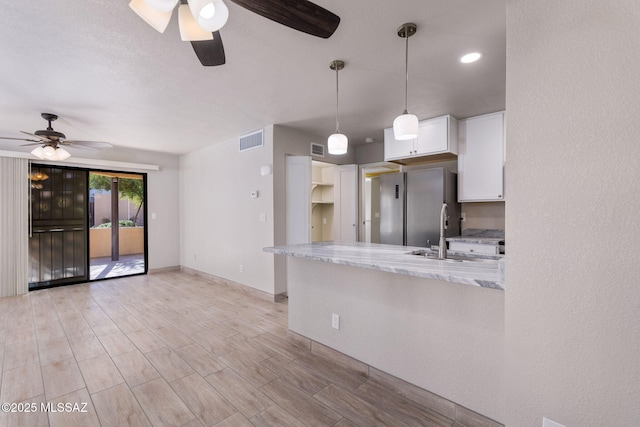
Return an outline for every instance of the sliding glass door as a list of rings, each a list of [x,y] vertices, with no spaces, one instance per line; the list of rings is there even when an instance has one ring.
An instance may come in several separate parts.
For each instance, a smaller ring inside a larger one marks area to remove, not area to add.
[[[29,274],[29,290],[80,282],[147,273],[146,231],[145,220],[146,175],[141,174],[92,170],[43,165],[32,165],[30,174],[31,226],[29,244],[30,269]]]
[[[146,272],[145,229],[145,184],[144,175],[131,173],[99,171],[90,171],[89,176],[90,211],[89,220],[89,236],[90,280],[118,277]]]

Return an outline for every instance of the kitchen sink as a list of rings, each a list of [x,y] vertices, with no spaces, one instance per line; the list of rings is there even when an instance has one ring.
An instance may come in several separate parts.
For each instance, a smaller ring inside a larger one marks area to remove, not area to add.
[[[438,253],[430,250],[423,249],[410,252],[407,254],[420,256],[428,260],[438,261],[445,262],[483,262],[494,263],[498,261],[498,258],[492,258],[480,257],[472,255],[468,256],[459,254],[448,254],[446,259],[439,259],[437,254]]]

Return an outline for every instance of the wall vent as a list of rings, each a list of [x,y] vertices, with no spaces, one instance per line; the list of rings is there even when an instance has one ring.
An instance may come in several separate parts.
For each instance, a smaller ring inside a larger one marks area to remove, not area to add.
[[[324,154],[325,146],[320,144],[314,143],[312,141],[311,145],[311,149],[310,153],[315,156],[324,157]]]
[[[261,147],[264,145],[263,136],[263,129],[255,132],[240,137],[239,146],[239,150],[243,151],[255,148]]]

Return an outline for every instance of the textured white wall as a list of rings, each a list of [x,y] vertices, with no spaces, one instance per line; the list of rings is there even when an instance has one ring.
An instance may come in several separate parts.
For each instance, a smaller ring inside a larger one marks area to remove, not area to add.
[[[503,361],[504,319],[504,292],[496,290],[302,259],[289,257],[287,267],[289,283],[289,328],[366,363],[498,421],[502,421],[504,409]],[[340,330],[331,329],[331,313],[340,314]]]
[[[506,229],[508,245],[505,310],[506,320],[506,424],[510,426],[541,426],[543,416],[569,426],[640,426],[640,263],[636,249],[640,233],[638,184],[640,180],[640,73],[640,4],[637,0],[599,1],[590,0],[540,1],[511,0],[507,8],[507,176]]]
[[[180,158],[181,254],[181,265],[252,287],[270,294],[274,294],[274,269],[273,256],[262,251],[262,247],[273,246],[274,213],[273,208],[273,175],[261,176],[261,166],[272,164],[273,150],[272,127],[264,131],[264,147],[239,152],[239,140],[235,139],[214,145],[198,151],[184,155]],[[255,190],[259,191],[259,197],[253,200],[249,194]],[[260,215],[263,211],[266,215],[266,222],[260,222]]]

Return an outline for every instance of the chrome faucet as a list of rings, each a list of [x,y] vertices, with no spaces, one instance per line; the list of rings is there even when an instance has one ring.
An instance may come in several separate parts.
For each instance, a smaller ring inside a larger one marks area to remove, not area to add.
[[[447,248],[445,236],[445,229],[448,229],[448,218],[449,220],[447,205],[448,204],[444,203],[441,209],[440,218],[440,235],[438,251],[438,259],[447,259]]]

